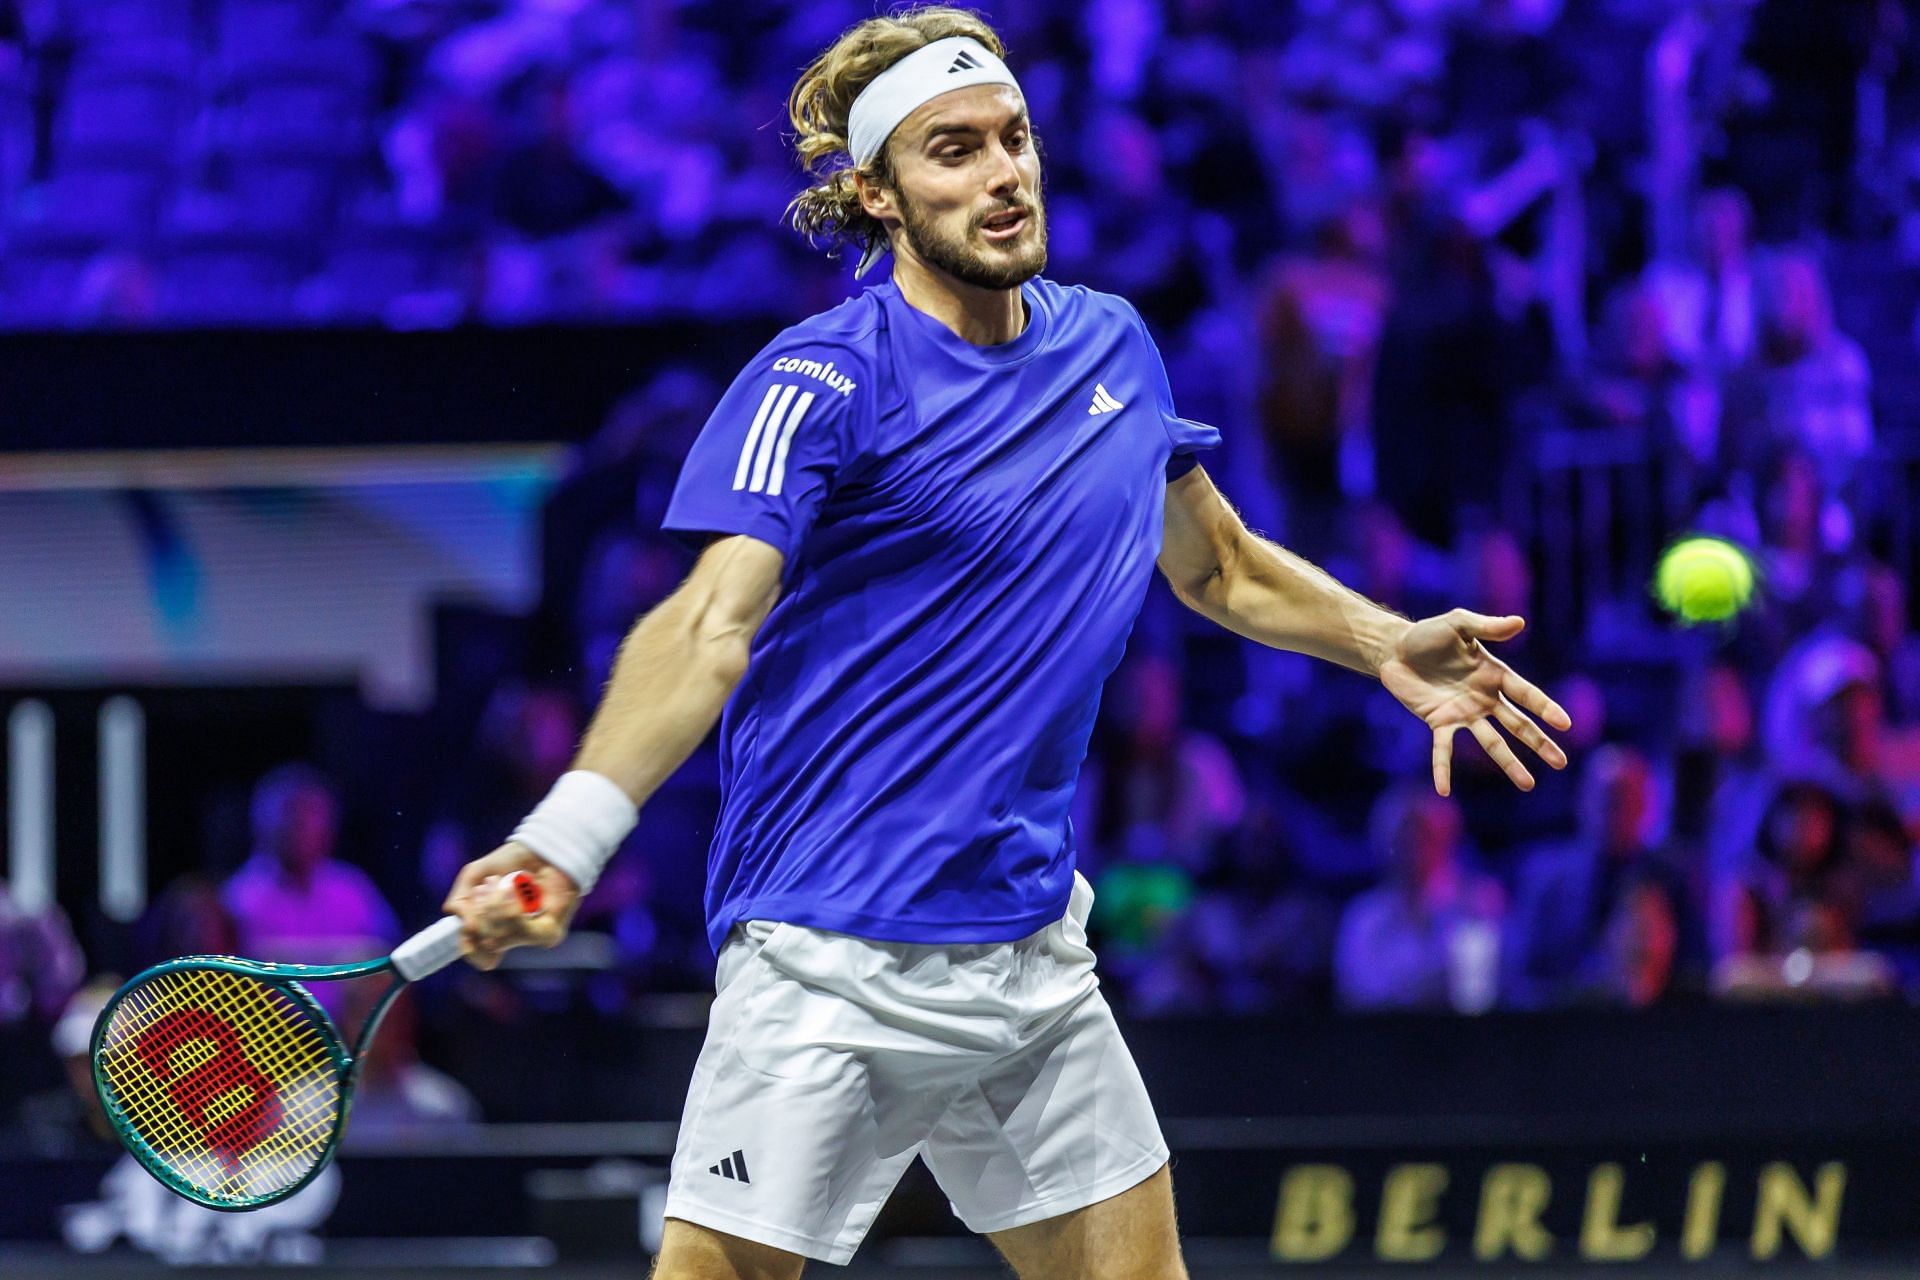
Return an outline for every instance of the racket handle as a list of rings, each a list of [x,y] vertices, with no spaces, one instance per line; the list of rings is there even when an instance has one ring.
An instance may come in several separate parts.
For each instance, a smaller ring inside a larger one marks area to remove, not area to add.
[[[417,981],[445,968],[461,958],[463,923],[459,916],[447,915],[405,941],[391,953],[390,960],[396,972],[408,982]],[[543,901],[543,895],[537,881],[525,871],[518,871],[508,877],[507,886],[524,912],[533,914],[539,911]]]
[[[390,960],[396,972],[406,981],[413,982],[437,972],[461,958],[463,921],[457,916],[448,915],[406,940],[391,953]]]

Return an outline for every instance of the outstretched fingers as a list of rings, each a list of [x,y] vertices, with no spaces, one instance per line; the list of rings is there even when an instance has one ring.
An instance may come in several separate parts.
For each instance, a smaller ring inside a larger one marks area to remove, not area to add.
[[[1508,669],[1502,682],[1502,693],[1516,705],[1544,719],[1555,728],[1564,731],[1570,729],[1572,723],[1569,714],[1556,702],[1535,685]]]
[[[1565,752],[1529,717],[1503,696],[1495,706],[1494,715],[1509,733],[1532,749],[1539,757],[1555,769],[1564,769],[1569,761]]]
[[[1490,757],[1517,787],[1524,791],[1531,791],[1535,785],[1534,777],[1521,762],[1509,744],[1486,718],[1482,717],[1471,722],[1469,727],[1475,738]]]

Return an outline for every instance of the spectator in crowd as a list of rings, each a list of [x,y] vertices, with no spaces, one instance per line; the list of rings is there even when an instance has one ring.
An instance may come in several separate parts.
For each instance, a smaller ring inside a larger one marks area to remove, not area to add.
[[[1687,363],[1672,346],[1674,322],[1664,311],[1671,303],[1666,295],[1641,282],[1622,285],[1608,302],[1599,369],[1586,376],[1584,415],[1596,429],[1631,431],[1673,463],[1704,471],[1713,468],[1719,444],[1721,402],[1717,383],[1702,367]]]
[[[1806,637],[1784,657],[1774,675],[1767,699],[1765,729],[1768,756],[1776,772],[1786,778],[1816,780],[1853,803],[1875,796],[1887,799],[1905,814],[1920,814],[1920,747],[1911,731],[1898,731],[1886,723],[1884,686],[1879,662],[1871,649],[1833,627],[1822,627]]]
[[[1242,819],[1246,796],[1232,756],[1217,739],[1185,723],[1180,667],[1163,653],[1132,655],[1122,663],[1103,701],[1105,730],[1083,775],[1078,799],[1090,815],[1082,857],[1096,877],[1119,864],[1170,864],[1191,877],[1206,873],[1217,857],[1219,840]]]
[[[85,961],[66,916],[56,902],[31,910],[22,907],[8,892],[5,882],[0,880],[0,1025],[36,1020],[45,1023],[57,1018],[85,977]]]
[[[657,792],[623,854],[610,867],[576,918],[576,932],[610,931],[619,946],[621,966],[642,983],[675,988],[703,986],[708,951],[702,927],[700,877],[704,865],[698,832],[714,810],[711,786],[696,769]],[[568,688],[511,680],[495,687],[481,716],[468,757],[456,774],[444,808],[426,833],[419,862],[419,881],[436,905],[472,847],[504,838],[570,766],[582,729],[580,706]],[[626,610],[627,625],[643,609],[632,593],[670,589],[672,579],[657,577],[676,563],[670,548],[622,533],[603,544],[584,585],[583,610],[590,599],[609,611]],[[589,631],[584,639],[591,647],[606,642],[606,652],[590,649],[586,659],[610,664],[619,639],[609,629]]]
[[[1886,956],[1856,949],[1854,923],[1842,903],[1810,897],[1791,904],[1781,952],[1736,954],[1723,957],[1713,970],[1712,983],[1716,995],[1728,1000],[1760,1000],[1786,998],[1825,999],[1856,999],[1889,996],[1897,987],[1897,974]]]
[[[1522,794],[1499,786],[1502,776],[1482,753],[1467,754],[1457,774],[1454,795],[1461,807],[1471,840],[1504,875],[1510,874],[1513,863],[1532,848],[1563,841],[1577,828],[1582,780],[1579,770],[1553,771],[1538,778],[1534,790]],[[1589,672],[1576,670],[1556,679],[1556,696],[1575,723],[1560,739],[1571,759],[1584,759],[1607,740],[1607,707],[1603,687]],[[1542,645],[1548,656],[1559,653],[1558,647]]]
[[[1850,539],[1848,526],[1837,526],[1828,518],[1833,509],[1824,505],[1816,461],[1803,449],[1788,447],[1775,454],[1766,469],[1760,528],[1763,541],[1757,553],[1769,606],[1764,622],[1767,657],[1777,661],[1791,643],[1832,617],[1836,610],[1835,589]]]
[[[1576,984],[1576,999],[1640,1010],[1673,1000],[1681,992],[1680,947],[1684,908],[1672,880],[1642,868],[1630,873],[1606,921],[1599,947],[1590,955]]]
[[[1633,748],[1611,744],[1589,756],[1583,771],[1578,830],[1571,843],[1534,850],[1522,864],[1507,949],[1505,1000],[1517,1008],[1540,1008],[1563,1002],[1576,992],[1629,885],[1642,876],[1669,881],[1674,902],[1684,902],[1684,886],[1662,860],[1655,846],[1658,819],[1655,772],[1647,756]]]
[[[1129,966],[1152,955],[1157,962],[1164,962],[1168,953],[1153,952],[1170,925],[1181,919],[1194,902],[1195,890],[1192,876],[1183,869],[1170,864],[1122,862],[1110,867],[1100,875],[1095,908],[1089,922],[1089,931],[1109,954],[1122,983],[1127,983]]]
[[[625,203],[619,192],[578,154],[573,141],[576,130],[574,98],[569,82],[557,78],[533,89],[535,126],[529,138],[504,152],[496,182],[496,215],[503,226],[535,241],[572,234],[622,210]]]
[[[297,763],[279,766],[255,786],[250,811],[254,851],[223,888],[222,900],[234,920],[241,954],[267,961],[322,964],[347,962],[379,956],[401,940],[396,917],[367,873],[335,856],[340,808],[331,782],[313,766]],[[318,984],[315,995],[335,1013],[340,999],[332,984]]]
[[[1885,956],[1893,965],[1903,986],[1910,994],[1920,989],[1920,876],[1916,875],[1914,838],[1894,808],[1883,800],[1871,799],[1848,810],[1844,830],[1844,874],[1861,946]]]
[[[1887,719],[1892,726],[1909,730],[1920,726],[1920,639],[1910,626],[1910,592],[1903,576],[1891,566],[1876,560],[1866,560],[1858,567],[1856,608],[1859,616],[1858,634],[1880,663]]]
[[[1371,401],[1375,359],[1388,305],[1384,224],[1377,209],[1360,203],[1332,219],[1316,234],[1313,253],[1281,258],[1270,270],[1260,292],[1256,322],[1262,358],[1259,417],[1269,454],[1289,492],[1289,527],[1300,546],[1325,548],[1331,541],[1331,523],[1343,500],[1367,496],[1373,488]]]
[[[1703,192],[1695,211],[1695,250],[1691,260],[1656,262],[1646,272],[1647,285],[1660,300],[1660,313],[1667,324],[1667,347],[1682,363],[1708,373],[1719,373],[1744,367],[1754,352],[1756,336],[1755,268],[1752,241],[1753,205],[1738,188],[1724,187]]]
[[[1817,259],[1803,250],[1778,251],[1767,260],[1758,276],[1756,358],[1730,407],[1730,436],[1742,450],[1788,447],[1804,450],[1815,463],[1825,502],[1837,503],[1874,439],[1867,358],[1858,343],[1836,329],[1828,284]],[[1825,518],[1839,520],[1844,510],[1837,510]]]
[[[1723,921],[1718,957],[1782,955],[1792,949],[1791,941],[1800,926],[1819,926],[1824,937],[1847,925],[1842,878],[1844,801],[1817,781],[1790,781],[1779,786],[1763,813],[1754,857],[1715,889]],[[1810,914],[1801,909],[1811,904],[1821,909]]]
[[[1140,993],[1141,1007],[1159,1013],[1204,1009],[1217,993],[1207,945],[1218,940],[1229,947],[1238,930],[1221,940],[1193,919],[1196,879],[1215,870],[1221,841],[1242,816],[1245,794],[1231,757],[1218,741],[1185,725],[1179,668],[1162,653],[1130,654],[1113,677],[1074,800],[1081,866],[1097,891],[1089,929],[1108,956],[1117,984]],[[1229,927],[1232,920],[1222,915],[1215,924]],[[1203,913],[1219,917],[1218,908],[1207,906]]]
[[[1256,990],[1241,1003],[1262,1009],[1325,1007],[1331,1000],[1332,961],[1341,912],[1338,900],[1304,875],[1297,851],[1301,838],[1285,809],[1265,795],[1250,800],[1247,816],[1227,843],[1227,861],[1203,888],[1203,897],[1232,904],[1238,924],[1234,945],[1241,949],[1237,965]]]
[[[1162,217],[1170,199],[1161,134],[1135,111],[1116,106],[1095,115],[1083,136],[1100,141],[1096,165],[1104,180],[1102,198],[1090,205],[1091,235],[1100,252],[1087,263],[1089,284],[1128,297],[1150,312],[1185,318],[1200,303],[1205,291],[1196,267],[1191,219]]]
[[[1369,828],[1387,867],[1386,882],[1357,896],[1345,909],[1334,954],[1335,991],[1342,1006],[1356,1010],[1417,1009],[1480,1012],[1492,1006],[1497,992],[1499,929],[1506,901],[1497,881],[1468,867],[1462,848],[1462,822],[1456,806],[1420,783],[1408,782],[1390,789],[1376,804]]]
[[[1516,391],[1500,361],[1510,342],[1496,308],[1486,245],[1454,211],[1448,148],[1428,131],[1414,128],[1397,131],[1386,146],[1391,175],[1388,206],[1390,290],[1394,301],[1385,318],[1375,364],[1373,432],[1377,490],[1420,539],[1451,546],[1461,511],[1483,513],[1497,506],[1502,459],[1509,455],[1509,405]]]
[[[1303,878],[1294,853],[1298,838],[1280,807],[1263,798],[1251,801],[1246,818],[1224,843],[1223,858],[1196,882],[1173,866],[1126,864],[1110,869],[1103,880],[1108,896],[1096,900],[1094,922],[1108,921],[1103,954],[1131,1009],[1149,1016],[1214,1012],[1240,1015],[1326,1003],[1338,914],[1336,902]]]
[[[1676,763],[1674,839],[1689,849],[1688,862],[1706,867],[1710,875],[1739,865],[1755,846],[1761,814],[1774,781],[1761,750],[1751,694],[1739,667],[1721,660],[1692,675],[1682,699],[1681,743]]]
[[[136,970],[187,955],[240,955],[239,932],[222,899],[220,886],[196,872],[176,877],[152,903],[137,925]]]
[[[72,305],[72,320],[86,326],[138,328],[150,325],[158,315],[157,283],[151,261],[132,249],[103,251],[88,262],[78,281]]]

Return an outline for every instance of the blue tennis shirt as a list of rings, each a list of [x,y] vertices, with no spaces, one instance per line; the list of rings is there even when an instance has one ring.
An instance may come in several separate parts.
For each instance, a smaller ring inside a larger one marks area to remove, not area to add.
[[[721,738],[722,808],[708,861],[708,935],[717,952],[735,921],[763,918],[904,943],[1016,940],[1061,917],[1073,883],[1074,843],[1068,809],[1105,680],[1119,661],[1160,550],[1165,483],[1220,439],[1214,428],[1178,418],[1159,353],[1135,309],[1121,298],[1035,278],[1022,286],[1030,321],[1015,340],[976,347],[908,303],[890,281],[785,331],[751,361],[720,402],[686,458],[664,524],[682,534],[747,534],[784,552],[783,593],[755,640],[747,674],[724,710]]]

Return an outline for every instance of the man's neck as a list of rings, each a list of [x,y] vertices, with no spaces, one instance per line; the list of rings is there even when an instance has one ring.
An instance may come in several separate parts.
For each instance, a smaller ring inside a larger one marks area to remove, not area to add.
[[[893,280],[908,304],[935,318],[968,344],[985,347],[1000,345],[1019,337],[1028,323],[1027,308],[1019,288],[989,289],[968,284],[920,261],[909,252],[903,255],[896,251]]]

